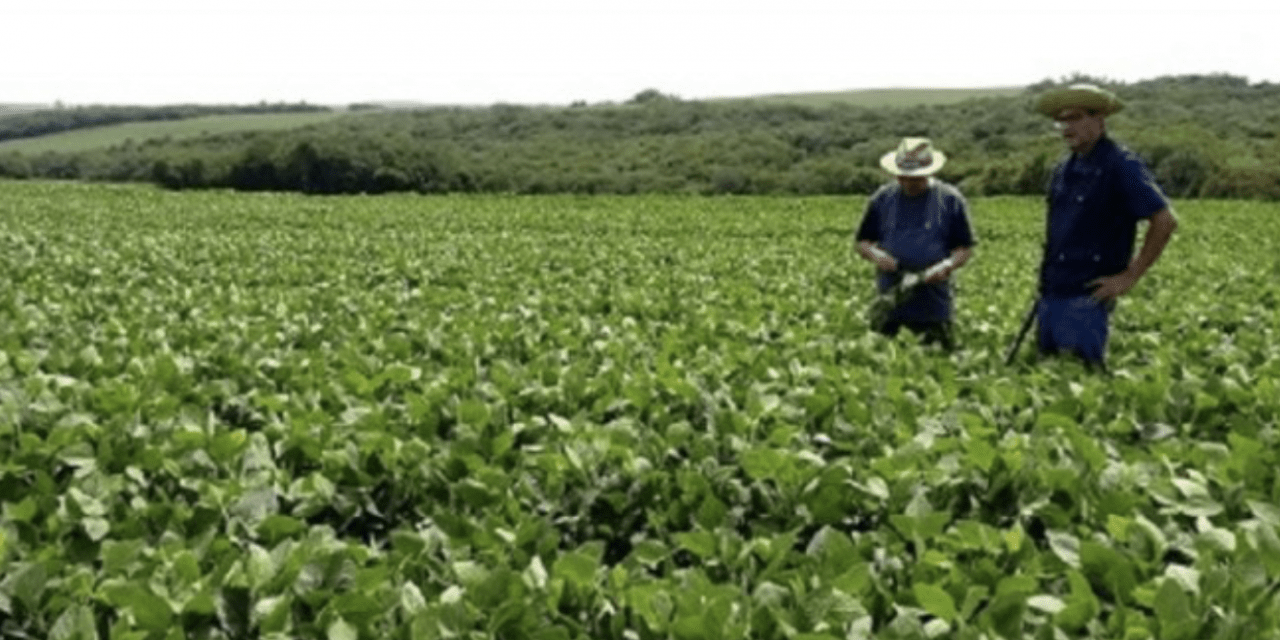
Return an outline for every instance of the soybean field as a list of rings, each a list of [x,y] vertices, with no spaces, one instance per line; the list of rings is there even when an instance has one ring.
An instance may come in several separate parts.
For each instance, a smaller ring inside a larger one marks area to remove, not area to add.
[[[1026,638],[1243,639],[1280,638],[1280,313],[1280,205],[1240,201],[1176,201],[1181,225],[1163,258],[1116,310],[1107,376],[1064,358],[1037,362],[1029,341],[1011,367],[1002,358],[1032,297],[1043,231],[1042,198],[971,198],[969,206],[980,245],[956,278],[958,351],[947,354],[905,333],[892,340],[866,331],[873,269],[851,252],[863,197],[333,196],[162,191],[151,187],[0,181],[0,638],[177,640],[239,638],[629,640]]]

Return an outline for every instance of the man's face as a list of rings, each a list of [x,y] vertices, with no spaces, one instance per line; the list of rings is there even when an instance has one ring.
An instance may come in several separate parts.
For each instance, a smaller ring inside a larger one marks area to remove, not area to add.
[[[1079,153],[1087,153],[1101,137],[1104,130],[1104,123],[1101,115],[1092,115],[1082,108],[1071,107],[1062,110],[1055,117],[1055,126],[1060,130],[1064,140],[1072,151]]]
[[[914,197],[923,193],[927,190],[929,177],[925,176],[898,176],[897,180],[904,194],[910,197]]]

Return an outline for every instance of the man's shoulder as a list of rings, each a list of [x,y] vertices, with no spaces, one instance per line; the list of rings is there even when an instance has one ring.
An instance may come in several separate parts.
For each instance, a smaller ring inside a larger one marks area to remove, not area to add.
[[[1145,162],[1140,155],[1124,144],[1108,137],[1099,142],[1104,152],[1104,159],[1114,164],[1133,164],[1145,166]]]
[[[949,183],[936,179],[932,182],[931,186],[944,202],[950,201],[960,203],[962,206],[965,201],[963,194],[959,188]]]
[[[931,186],[936,189],[944,196],[959,197],[963,197],[962,193],[958,187],[950,183],[938,179],[934,179]]]
[[[900,191],[900,187],[899,187],[896,182],[884,184],[877,188],[869,197],[866,204],[866,209],[872,211],[888,206],[891,199]]]

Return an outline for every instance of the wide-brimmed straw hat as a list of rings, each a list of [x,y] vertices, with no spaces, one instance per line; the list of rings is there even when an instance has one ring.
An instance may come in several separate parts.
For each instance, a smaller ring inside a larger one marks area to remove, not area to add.
[[[1113,93],[1092,84],[1082,83],[1049,90],[1039,96],[1036,103],[1036,111],[1049,117],[1055,117],[1064,109],[1073,107],[1091,110],[1103,116],[1111,115],[1123,109],[1124,103]]]
[[[946,155],[935,149],[928,138],[908,137],[902,139],[896,150],[887,153],[881,157],[880,164],[885,170],[894,175],[912,177],[932,175],[941,169],[946,160]]]

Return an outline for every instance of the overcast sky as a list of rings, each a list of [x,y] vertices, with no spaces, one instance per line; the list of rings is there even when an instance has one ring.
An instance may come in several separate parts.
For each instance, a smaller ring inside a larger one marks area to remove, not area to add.
[[[1223,72],[1259,81],[1280,82],[1280,2],[1131,0],[1032,2],[1028,0],[791,0],[768,2],[737,0],[365,0],[359,2],[290,0],[7,0],[0,14],[0,103],[131,104],[297,102],[328,104],[390,100],[448,104],[621,102],[648,88],[688,99],[869,88],[1021,86],[1078,72],[1129,82],[1167,75]]]

